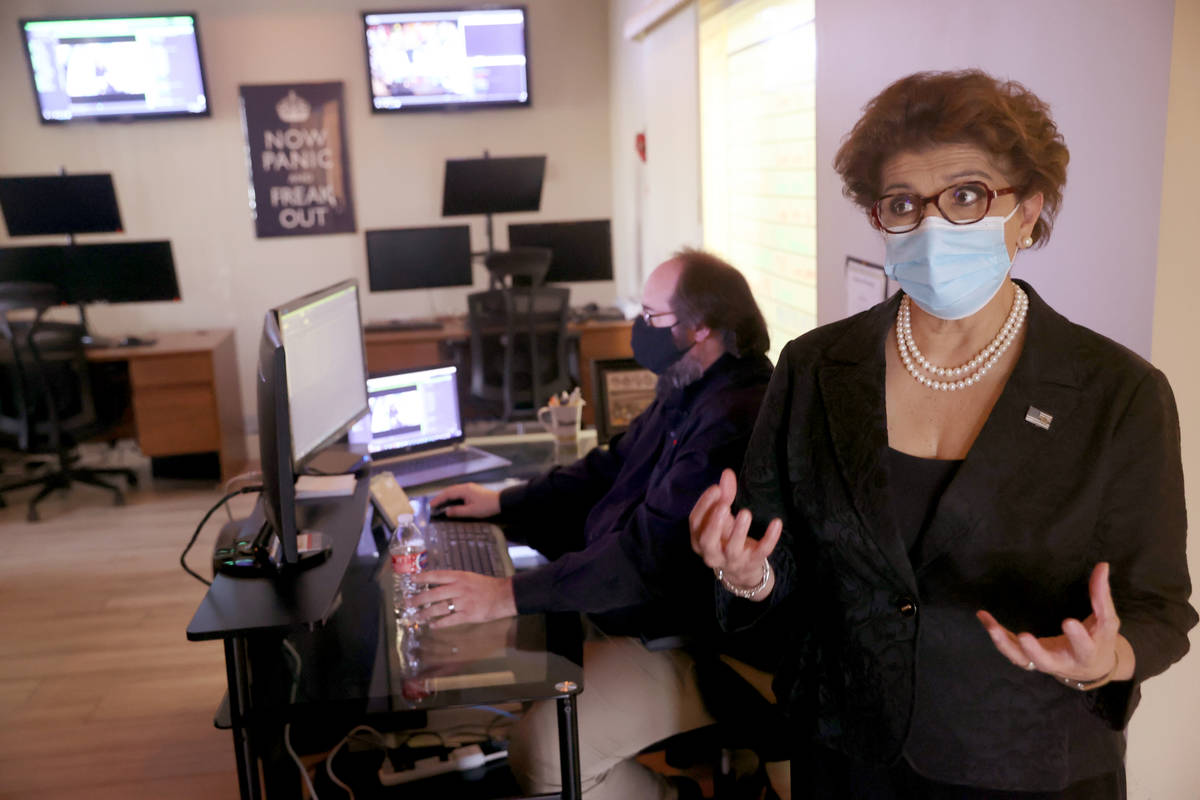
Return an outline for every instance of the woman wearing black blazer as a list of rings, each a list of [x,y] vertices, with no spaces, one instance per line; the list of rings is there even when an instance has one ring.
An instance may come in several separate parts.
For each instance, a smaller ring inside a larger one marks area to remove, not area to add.
[[[1196,615],[1191,607],[1178,420],[1170,388],[1161,373],[1127,349],[1060,316],[1008,272],[1018,250],[1045,243],[1062,197],[1068,155],[1045,104],[1021,86],[969,72],[915,74],[892,85],[872,101],[836,157],[848,196],[866,210],[887,243],[886,269],[904,291],[869,311],[813,331],[789,343],[781,355],[748,451],[739,486],[730,472],[701,498],[692,514],[693,548],[716,570],[725,625],[741,628],[777,607],[794,630],[775,688],[798,732],[792,784],[799,796],[850,798],[1124,798],[1124,728],[1139,698],[1138,685],[1183,656]]]

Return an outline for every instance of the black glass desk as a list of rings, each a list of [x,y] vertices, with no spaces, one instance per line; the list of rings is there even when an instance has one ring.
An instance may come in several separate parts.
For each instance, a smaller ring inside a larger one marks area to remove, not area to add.
[[[434,709],[553,699],[557,701],[564,798],[579,798],[578,733],[575,697],[582,689],[582,634],[579,615],[524,615],[505,621],[448,629],[410,631],[395,625],[392,572],[383,541],[371,531],[366,480],[361,480],[353,497],[298,504],[299,526],[333,535],[334,552],[327,562],[297,575],[292,585],[218,575],[187,629],[189,640],[224,640],[228,684],[228,720],[233,735],[241,797],[256,800],[264,795],[298,796],[297,771],[281,747],[283,726],[289,723],[344,732],[357,723],[390,718],[395,723]],[[492,480],[532,474],[562,458],[550,442],[485,447],[515,460],[512,468],[471,478]]]

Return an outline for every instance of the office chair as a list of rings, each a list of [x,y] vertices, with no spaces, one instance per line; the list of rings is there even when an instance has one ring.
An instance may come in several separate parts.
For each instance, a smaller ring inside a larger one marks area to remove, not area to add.
[[[5,492],[39,484],[42,488],[29,505],[28,520],[38,521],[37,505],[55,489],[68,489],[76,482],[108,489],[117,505],[125,503],[120,489],[104,480],[104,476],[122,476],[130,487],[137,485],[136,473],[126,468],[93,468],[78,466],[77,442],[104,432],[110,425],[97,414],[80,325],[46,321],[42,318],[48,309],[63,302],[58,289],[54,285],[14,282],[0,284],[0,372],[5,373],[4,393],[0,400],[0,433],[25,454],[53,456],[49,470],[30,478],[0,486],[0,503]],[[20,310],[32,312],[32,319],[12,320],[9,313]]]
[[[468,318],[470,337],[470,395],[474,398],[503,406],[501,422],[507,422],[519,411],[531,418],[549,398],[572,385],[568,374],[567,327],[569,289],[525,286],[476,292],[468,296]]]
[[[498,289],[514,286],[529,286],[538,287],[543,284],[553,257],[553,251],[548,248],[538,247],[517,247],[506,251],[496,251],[486,254],[484,261],[489,273],[489,289]]]

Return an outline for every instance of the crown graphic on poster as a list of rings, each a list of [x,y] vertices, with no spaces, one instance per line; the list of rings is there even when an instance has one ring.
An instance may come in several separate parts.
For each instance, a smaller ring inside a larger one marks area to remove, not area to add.
[[[289,90],[288,95],[277,103],[275,107],[280,120],[289,123],[303,123],[311,116],[311,105],[301,97],[293,90]]]

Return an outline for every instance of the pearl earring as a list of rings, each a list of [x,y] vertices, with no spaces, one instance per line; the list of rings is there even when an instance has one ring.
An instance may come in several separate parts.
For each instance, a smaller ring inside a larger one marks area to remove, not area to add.
[[[1022,244],[1024,248],[1030,248],[1033,244],[1034,240],[1031,236],[1027,236],[1022,240]]]

